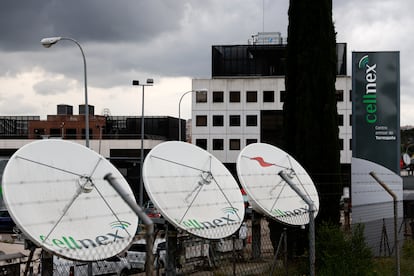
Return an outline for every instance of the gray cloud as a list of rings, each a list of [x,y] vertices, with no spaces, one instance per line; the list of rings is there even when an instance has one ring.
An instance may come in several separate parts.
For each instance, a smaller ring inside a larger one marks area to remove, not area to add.
[[[119,1],[99,0],[50,1],[38,5],[15,2],[2,3],[0,11],[2,38],[0,42],[0,54],[7,62],[0,65],[0,74],[15,74],[32,67],[40,66],[48,71],[63,74],[72,80],[81,78],[82,62],[79,51],[70,41],[62,41],[48,49],[44,49],[39,42],[41,38],[51,36],[64,36],[74,38],[82,45],[87,61],[89,84],[98,87],[112,87],[129,83],[131,78],[139,72],[146,72],[150,75],[173,76],[209,77],[211,65],[211,44],[245,43],[251,34],[261,30],[264,26],[272,31],[285,31],[287,22],[287,1],[252,1],[248,2],[240,0],[227,1],[211,0],[199,1],[183,0],[167,1],[169,0],[148,1],[123,0]],[[283,11],[280,16],[272,16]]]
[[[252,34],[263,31],[280,31],[285,38],[287,33],[289,1],[283,0],[138,0],[75,0],[67,1],[44,0],[40,1],[0,1],[0,32],[2,36],[0,43],[0,78],[4,76],[17,76],[38,69],[48,75],[55,74],[62,75],[69,83],[57,83],[53,80],[40,80],[33,87],[38,96],[62,95],[75,81],[79,86],[83,81],[83,65],[80,53],[76,46],[68,41],[62,41],[47,50],[40,45],[40,38],[51,36],[64,36],[76,39],[82,46],[86,56],[88,73],[88,86],[92,88],[112,88],[130,86],[131,79],[137,79],[187,76],[191,78],[209,78],[211,73],[211,46],[223,44],[245,44]],[[414,19],[410,12],[414,9],[414,0],[368,0],[364,1],[350,0],[334,0],[333,5],[333,12],[338,41],[348,43],[348,64],[351,65],[351,51],[368,51],[397,50],[401,51],[401,88],[402,98],[411,100],[412,77],[414,68],[411,64],[414,38],[412,26]]]
[[[36,93],[36,94],[43,95],[53,95],[64,94],[70,89],[74,86],[73,82],[70,82],[66,79],[58,79],[56,80],[44,80],[37,83],[33,86],[33,88]]]

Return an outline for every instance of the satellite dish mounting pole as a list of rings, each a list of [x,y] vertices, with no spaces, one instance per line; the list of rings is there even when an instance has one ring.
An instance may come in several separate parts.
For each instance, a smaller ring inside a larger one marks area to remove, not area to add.
[[[306,195],[294,184],[286,173],[283,170],[278,173],[281,178],[294,190],[301,199],[305,201],[305,202],[309,207],[309,252],[310,270],[310,274],[311,276],[315,276],[315,227],[314,218],[315,206],[312,200]]]
[[[154,261],[152,251],[153,253],[154,235],[154,224],[152,220],[148,217],[142,209],[135,201],[122,187],[116,180],[110,172],[103,177],[115,190],[119,195],[137,216],[142,220],[145,225],[146,229],[146,237],[147,253],[145,266],[146,276],[152,276],[154,269],[153,265]]]

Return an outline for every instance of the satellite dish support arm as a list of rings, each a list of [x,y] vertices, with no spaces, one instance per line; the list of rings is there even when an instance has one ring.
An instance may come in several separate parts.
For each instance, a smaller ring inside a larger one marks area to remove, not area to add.
[[[283,170],[278,173],[281,178],[294,190],[301,199],[305,201],[305,202],[309,207],[308,206],[309,210],[308,209],[309,215],[309,251],[310,271],[310,275],[313,276],[315,275],[315,226],[314,219],[315,205],[311,199],[305,194],[294,184],[286,173]]]
[[[110,184],[122,198],[125,202],[135,213],[143,222],[145,224],[146,228],[147,259],[145,272],[148,276],[152,275],[153,269],[154,257],[152,253],[153,252],[154,236],[154,224],[152,220],[148,217],[142,209],[124,190],[120,184],[116,181],[115,176],[114,178],[110,172],[104,176],[104,180],[108,181]]]

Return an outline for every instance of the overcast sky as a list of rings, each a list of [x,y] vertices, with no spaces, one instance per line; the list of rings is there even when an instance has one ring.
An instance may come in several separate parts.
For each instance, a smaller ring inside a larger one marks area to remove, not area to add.
[[[59,36],[73,38],[81,44],[86,56],[89,104],[94,105],[96,114],[102,114],[106,108],[113,115],[141,115],[141,87],[131,86],[133,78],[144,82],[148,78],[154,78],[154,87],[145,87],[145,115],[166,115],[178,117],[178,102],[184,92],[191,90],[191,78],[211,78],[211,45],[246,44],[251,35],[264,31],[278,31],[286,38],[288,22],[288,0],[89,0],[58,0],[18,1],[6,0],[0,2],[0,115],[39,115],[44,119],[47,114],[56,114],[56,105],[61,104],[74,105],[74,113],[78,114],[78,105],[84,102],[83,62],[80,50],[72,41],[61,41],[47,50],[39,42],[44,37]],[[414,96],[412,92],[414,71],[413,59],[414,39],[414,0],[333,0],[333,13],[338,42],[346,42],[348,46],[348,75],[351,75],[351,51],[400,51],[401,75],[401,125],[414,125]],[[183,118],[190,118],[190,96],[186,96],[181,107]]]

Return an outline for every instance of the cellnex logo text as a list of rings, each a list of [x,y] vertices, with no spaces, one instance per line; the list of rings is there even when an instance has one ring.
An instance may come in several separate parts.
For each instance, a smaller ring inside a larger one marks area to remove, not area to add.
[[[195,219],[190,219],[182,221],[180,224],[184,226],[185,228],[190,229],[200,229],[198,230],[206,229],[210,229],[224,226],[238,223],[240,222],[240,218],[238,216],[238,209],[233,207],[226,207],[228,208],[223,208],[222,211],[228,216],[224,216],[208,221],[209,220],[203,221],[202,221]]]
[[[43,244],[51,246],[55,246],[63,249],[67,249],[76,250],[92,248],[106,245],[117,242],[126,238],[119,233],[119,225],[122,225],[122,229],[126,229],[131,223],[123,221],[122,223],[116,223],[116,227],[115,224],[111,223],[112,228],[116,229],[114,233],[109,233],[96,236],[97,237],[79,239],[71,236],[64,236],[57,238],[50,238],[50,237],[46,239],[46,235],[40,235],[39,237]]]
[[[366,113],[365,118],[367,123],[372,124],[377,122],[377,91],[376,87],[377,75],[376,68],[377,64],[369,65],[369,59],[368,55],[366,55],[360,59],[359,64],[359,68],[365,70],[365,81],[366,79],[365,92],[362,101],[365,106]]]
[[[304,207],[301,207],[301,208],[290,210],[286,210],[274,209],[270,212],[273,214],[277,217],[295,217],[301,215],[307,214],[308,213],[308,209]]]

